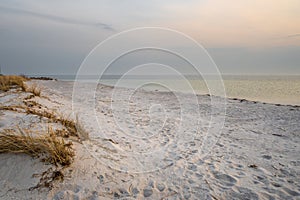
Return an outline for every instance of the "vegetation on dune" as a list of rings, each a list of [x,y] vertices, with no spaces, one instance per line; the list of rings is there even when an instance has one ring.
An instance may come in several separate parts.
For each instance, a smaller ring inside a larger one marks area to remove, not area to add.
[[[25,82],[29,80],[31,80],[25,76],[8,75],[2,76],[4,75],[0,76],[0,91],[4,91],[5,92],[14,87],[18,87],[21,88],[22,91],[29,92],[36,96],[40,96],[41,94],[41,90],[37,85],[36,83],[31,84],[33,85],[28,86]]]
[[[2,132],[0,132],[0,153],[24,153],[29,155],[33,157],[38,157],[43,154],[46,157],[42,160],[56,165],[59,164],[63,166],[67,166],[71,164],[74,157],[74,153],[71,147],[72,143],[70,142],[66,143],[63,139],[59,139],[56,135],[52,128],[49,128],[47,133],[43,134],[30,134],[28,130],[21,130],[20,128],[17,130],[5,130]]]
[[[34,83],[30,86],[29,87],[25,85],[25,91],[28,92],[32,93],[34,96],[41,96],[41,88],[38,87],[36,83]]]
[[[49,122],[59,123],[65,127],[67,129],[68,133],[63,135],[65,136],[64,137],[74,136],[82,141],[90,139],[89,138],[89,134],[84,129],[82,125],[79,121],[78,117],[77,115],[76,120],[73,120],[61,114],[57,114],[53,111],[41,110],[41,105],[37,103],[34,101],[26,101],[25,105],[27,106],[0,106],[0,110],[6,110],[19,112],[23,112],[27,114],[38,115],[36,116],[48,118]],[[35,109],[34,106],[38,106],[39,108],[40,109]]]
[[[67,127],[68,131],[74,135],[76,135],[79,139],[84,141],[89,139],[89,135],[84,129],[82,125],[79,121],[78,116],[76,116],[76,120],[70,120],[70,118],[66,117],[63,115],[60,116],[60,117],[55,120],[59,121],[63,126]]]
[[[52,111],[48,111],[44,110],[44,111],[33,109],[29,107],[26,108],[26,113],[28,114],[39,115],[37,116],[48,118],[51,122],[60,123],[68,130],[69,134],[65,136],[73,136],[78,138],[81,140],[86,140],[89,138],[88,134],[84,129],[80,122],[79,121],[77,116],[76,119],[77,120],[73,120],[61,114],[62,115],[57,114]]]
[[[29,79],[23,76],[9,75],[5,76],[1,75],[3,76],[0,76],[0,90],[3,91],[7,91],[13,87],[20,87],[24,92],[25,90],[25,86],[24,82],[28,80],[30,80]]]
[[[75,154],[70,141],[79,142],[89,139],[89,135],[84,129],[81,123],[79,123],[78,116],[74,119],[62,114],[57,113],[50,109],[35,101],[34,97],[39,97],[50,100],[50,99],[41,95],[41,90],[35,82],[26,83],[31,79],[24,76],[8,76],[0,75],[0,91],[6,92],[9,91],[8,95],[11,93],[17,93],[26,92],[25,98],[22,94],[21,96],[20,103],[16,105],[0,105],[0,111],[5,110],[37,116],[44,119],[43,121],[50,123],[60,124],[64,127],[53,129],[50,126],[47,131],[40,132],[27,129],[22,129],[18,127],[15,129],[0,129],[0,154],[3,153],[26,154],[35,158],[40,157],[45,162],[53,164],[57,166],[55,171],[47,171],[43,173],[39,183],[30,189],[31,190],[37,189],[43,187],[51,188],[54,181],[63,180],[64,176],[61,170],[66,166],[68,166],[73,162]],[[13,88],[15,90],[8,91]]]
[[[6,110],[34,115],[36,115],[42,118],[46,118],[48,122],[61,124],[64,128],[60,130],[54,130],[50,127],[47,133],[41,134],[34,132],[30,132],[30,130],[22,130],[18,128],[14,130],[8,129],[0,131],[0,153],[24,153],[34,157],[38,157],[43,155],[44,161],[46,161],[56,165],[59,164],[63,166],[70,165],[74,157],[74,153],[71,147],[73,143],[67,142],[62,138],[67,138],[71,136],[75,137],[75,141],[80,142],[89,138],[88,134],[79,122],[78,115],[75,120],[69,118],[64,115],[60,114],[48,109],[32,99],[34,96],[41,96],[41,90],[36,83],[26,84],[26,81],[31,80],[24,76],[0,76],[0,91],[7,91],[13,88],[17,89],[17,88],[22,90],[20,91],[32,93],[29,96],[22,99],[23,104],[17,105],[0,106],[0,110]]]

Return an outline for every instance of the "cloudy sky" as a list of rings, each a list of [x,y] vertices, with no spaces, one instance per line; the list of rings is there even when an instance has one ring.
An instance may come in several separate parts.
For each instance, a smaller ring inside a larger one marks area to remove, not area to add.
[[[148,26],[165,27],[179,31],[193,38],[207,49],[222,73],[247,74],[300,74],[300,0],[294,0],[188,0],[184,1],[174,0],[151,0],[145,1],[135,0],[45,0],[0,0],[0,64],[3,73],[26,74],[30,75],[65,74],[75,74],[84,58],[98,43],[115,34],[132,28]]]

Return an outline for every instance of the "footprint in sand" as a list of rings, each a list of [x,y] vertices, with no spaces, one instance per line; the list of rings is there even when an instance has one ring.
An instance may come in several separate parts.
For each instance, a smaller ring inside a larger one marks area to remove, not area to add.
[[[253,191],[247,188],[241,187],[236,187],[236,189],[237,191],[232,190],[232,189],[224,193],[224,198],[227,199],[237,200],[241,199],[258,200],[260,196]]]
[[[218,182],[224,186],[232,187],[233,186],[236,184],[237,180],[231,176],[226,174],[222,174],[222,173],[217,172],[213,174],[215,178],[216,178]]]

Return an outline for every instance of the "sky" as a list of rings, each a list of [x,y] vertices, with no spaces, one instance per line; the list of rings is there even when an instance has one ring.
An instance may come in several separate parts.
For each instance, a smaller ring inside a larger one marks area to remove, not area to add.
[[[95,46],[109,37],[129,29],[140,27],[164,27],[184,33],[198,42],[206,49],[223,74],[300,74],[300,0],[294,0],[188,0],[184,1],[174,0],[166,0],[162,1],[156,0],[143,1],[138,0],[52,0],[0,0],[0,64],[2,73],[9,74],[44,75],[54,74],[75,74],[85,58]],[[143,58],[136,56],[122,62],[130,65],[130,60]],[[114,70],[118,72],[117,65]]]

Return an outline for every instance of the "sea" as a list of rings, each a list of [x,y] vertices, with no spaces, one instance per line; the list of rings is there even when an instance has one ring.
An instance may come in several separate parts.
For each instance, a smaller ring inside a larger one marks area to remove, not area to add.
[[[218,82],[221,81],[224,86],[226,97],[231,98],[246,99],[248,100],[268,103],[290,105],[300,105],[300,75],[222,75]],[[100,77],[92,76],[77,77],[74,75],[46,75],[49,77],[57,78],[58,80],[69,81],[79,80],[82,81],[96,81],[102,84],[114,86],[134,88],[138,87],[141,89],[157,91],[168,91],[191,92],[191,90],[186,88],[186,83],[188,82],[194,92],[198,94],[210,94],[207,78],[191,76],[185,76],[184,78],[160,76],[153,77],[141,76],[121,77],[123,76],[109,75]],[[213,76],[211,76],[211,80],[217,79]]]

